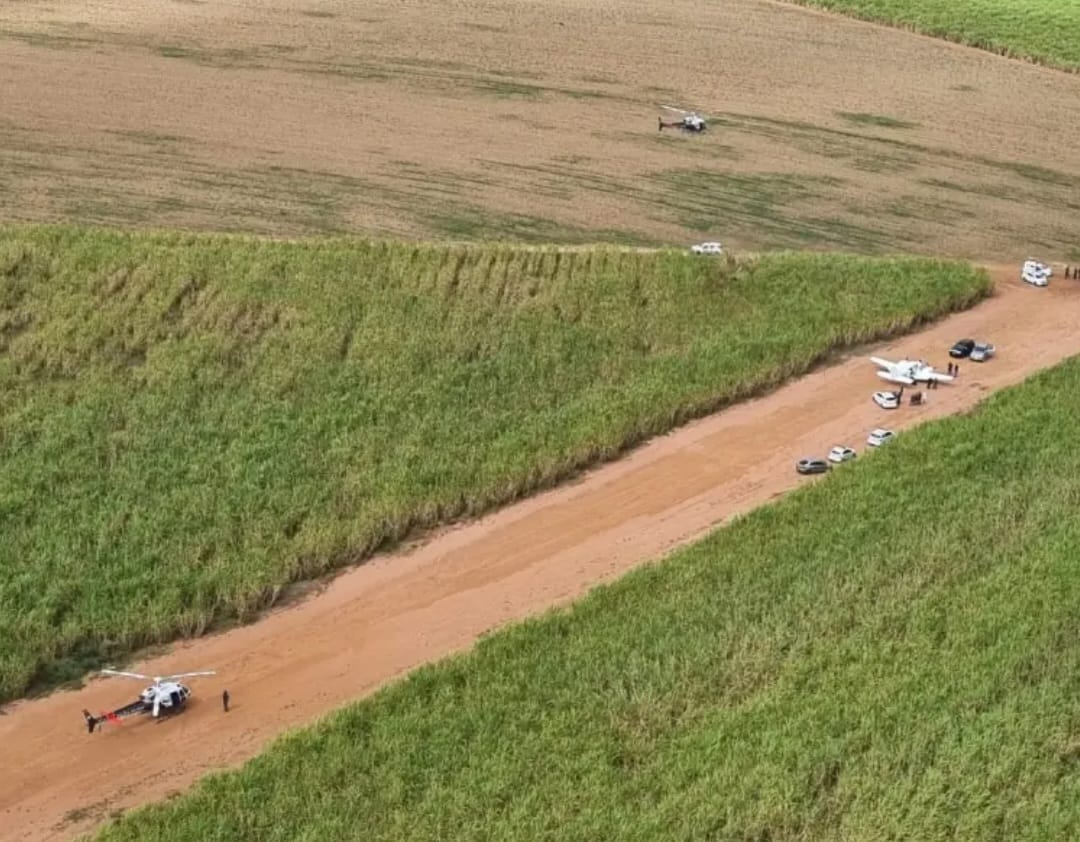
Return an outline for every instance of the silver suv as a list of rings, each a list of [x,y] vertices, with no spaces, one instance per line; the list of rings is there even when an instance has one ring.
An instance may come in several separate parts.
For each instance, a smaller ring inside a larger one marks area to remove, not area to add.
[[[980,362],[985,361],[994,356],[996,350],[994,345],[984,342],[976,342],[970,354],[970,360]]]

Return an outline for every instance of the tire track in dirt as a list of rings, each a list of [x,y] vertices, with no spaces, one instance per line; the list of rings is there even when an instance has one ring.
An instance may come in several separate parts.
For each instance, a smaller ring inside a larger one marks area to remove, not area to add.
[[[994,270],[998,290],[991,299],[918,333],[868,350],[815,372],[764,397],[730,408],[656,439],[621,460],[596,469],[577,481],[440,534],[415,548],[376,559],[335,579],[321,595],[272,613],[259,623],[177,646],[171,654],[133,665],[135,671],[151,674],[213,668],[218,676],[194,681],[196,694],[186,714],[166,722],[135,721],[88,736],[79,710],[101,711],[131,698],[140,686],[122,679],[94,680],[83,689],[10,705],[0,720],[4,787],[0,787],[0,837],[6,840],[64,839],[96,826],[110,813],[184,789],[204,773],[241,764],[286,729],[299,726],[425,662],[465,648],[490,629],[582,595],[589,588],[697,538],[722,523],[809,480],[795,475],[792,461],[842,443],[861,448],[869,429],[883,424],[897,430],[971,408],[987,394],[1080,352],[1080,284],[1056,279],[1050,289],[1034,290],[1015,280],[1016,268]],[[869,394],[882,386],[866,356],[917,356],[944,367],[947,348],[962,335],[990,340],[999,347],[998,357],[986,364],[964,363],[958,382],[926,394],[926,405],[886,412],[873,405]],[[232,695],[232,710],[224,715],[217,697],[226,686]]]

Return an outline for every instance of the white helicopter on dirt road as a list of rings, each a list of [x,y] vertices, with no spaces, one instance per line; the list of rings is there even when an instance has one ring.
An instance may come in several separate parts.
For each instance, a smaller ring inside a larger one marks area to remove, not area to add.
[[[215,675],[214,671],[191,672],[167,676],[152,677],[135,673],[103,669],[103,674],[133,678],[153,682],[143,690],[138,700],[110,712],[106,712],[97,717],[93,716],[87,709],[82,710],[90,734],[99,723],[106,721],[120,725],[123,718],[139,714],[149,713],[157,720],[162,714],[171,715],[180,712],[193,692],[187,685],[180,683],[178,679],[196,676]]]
[[[955,379],[952,375],[940,373],[923,360],[910,360],[904,359],[894,362],[878,357],[870,357],[871,361],[880,369],[877,373],[878,377],[891,382],[910,385],[920,382],[936,381],[941,382],[950,382]]]
[[[663,109],[683,115],[681,119],[665,122],[661,116],[658,121],[659,126],[658,130],[662,132],[664,128],[674,128],[693,133],[700,133],[707,130],[707,121],[695,111],[689,111],[668,105],[660,105]]]

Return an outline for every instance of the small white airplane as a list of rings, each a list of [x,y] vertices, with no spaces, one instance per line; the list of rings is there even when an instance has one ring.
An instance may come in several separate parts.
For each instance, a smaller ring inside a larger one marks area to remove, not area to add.
[[[870,360],[881,369],[876,374],[881,378],[891,382],[910,385],[921,382],[937,381],[942,382],[950,382],[954,380],[953,376],[935,371],[929,364],[921,360],[911,360],[903,359],[895,362],[872,356]]]

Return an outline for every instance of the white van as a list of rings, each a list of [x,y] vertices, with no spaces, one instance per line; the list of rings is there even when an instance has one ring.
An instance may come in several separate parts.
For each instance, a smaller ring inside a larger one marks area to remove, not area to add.
[[[1024,262],[1021,273],[1021,280],[1038,287],[1044,287],[1048,286],[1049,277],[1052,275],[1052,269],[1047,265],[1035,260],[1030,259]]]

